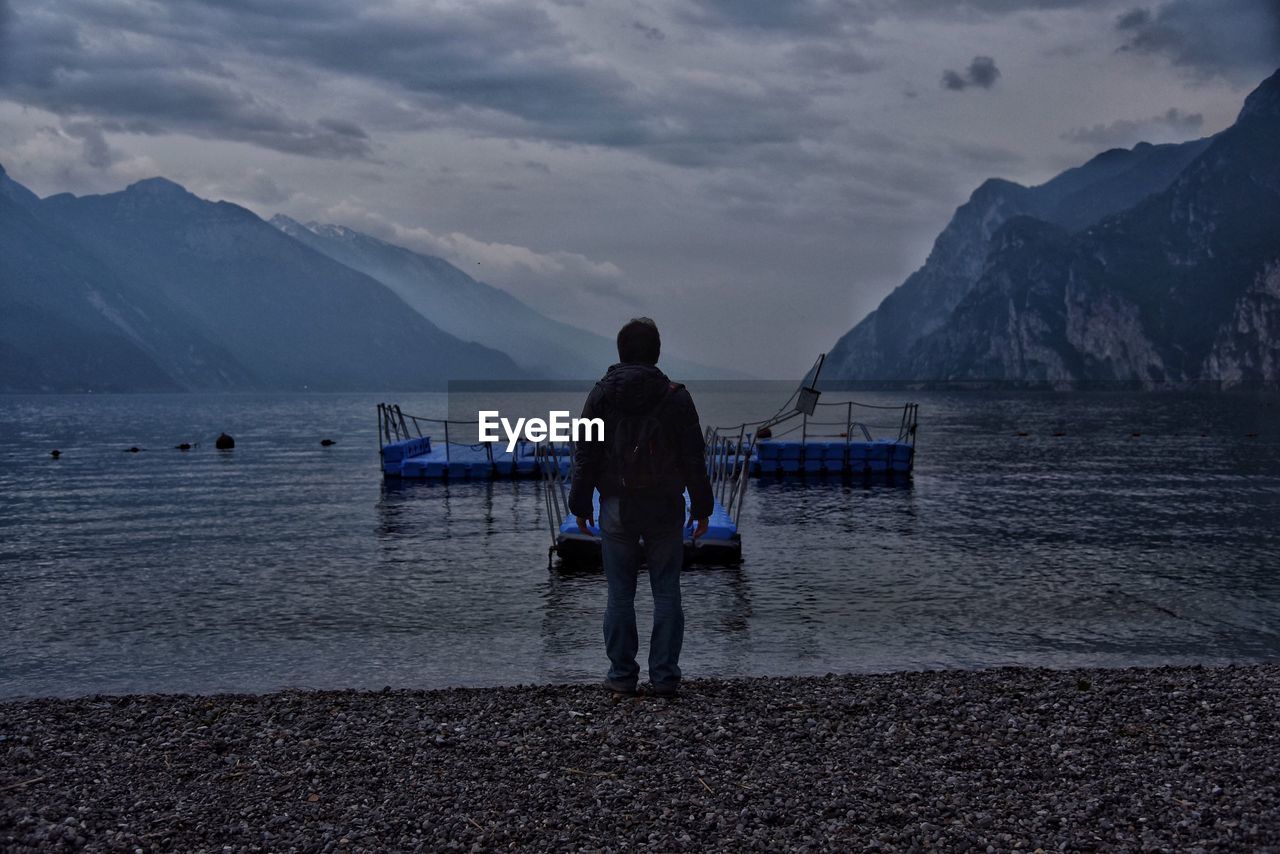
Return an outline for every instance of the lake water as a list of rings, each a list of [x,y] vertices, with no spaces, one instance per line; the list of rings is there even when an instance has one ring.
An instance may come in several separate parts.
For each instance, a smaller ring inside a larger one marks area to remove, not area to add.
[[[387,396],[372,395],[0,397],[0,697],[143,691],[261,691],[285,687],[426,687],[596,680],[602,676],[603,577],[550,567],[541,482],[384,483],[378,467],[375,403]],[[856,395],[871,402],[919,401],[921,424],[915,477],[906,483],[752,481],[741,518],[745,562],[740,567],[692,569],[684,575],[687,636],[682,663],[688,677],[1027,665],[1063,666],[1280,661],[1280,399],[1274,395],[954,392]],[[781,403],[776,385],[728,392],[692,386],[706,422],[723,423],[768,415]],[[439,416],[448,410],[443,394],[396,397],[406,411]],[[212,439],[224,429],[238,440],[233,452],[215,452]],[[182,440],[201,444],[189,453],[172,450]]]

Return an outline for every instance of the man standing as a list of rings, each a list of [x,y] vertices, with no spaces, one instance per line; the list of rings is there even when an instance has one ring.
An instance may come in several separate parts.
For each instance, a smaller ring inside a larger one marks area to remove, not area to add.
[[[588,395],[581,417],[604,419],[604,441],[577,443],[568,505],[581,531],[588,534],[593,515],[593,492],[600,491],[600,533],[608,596],[604,619],[604,639],[611,665],[604,686],[623,696],[636,693],[639,673],[637,661],[638,642],[634,600],[641,560],[647,564],[654,604],[648,667],[651,694],[667,697],[675,696],[681,676],[679,664],[684,625],[680,588],[685,523],[683,491],[689,494],[688,527],[694,527],[693,540],[705,533],[713,506],[712,491],[705,465],[703,434],[691,395],[656,367],[660,352],[660,336],[654,321],[640,317],[624,325],[617,335],[618,364],[613,365]]]

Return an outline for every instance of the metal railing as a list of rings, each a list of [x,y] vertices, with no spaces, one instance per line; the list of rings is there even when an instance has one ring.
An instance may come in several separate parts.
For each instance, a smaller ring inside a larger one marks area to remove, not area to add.
[[[476,427],[479,422],[431,418],[403,413],[399,405],[380,403],[377,406],[380,449],[394,442],[432,435],[431,425],[439,425],[443,434],[443,444],[447,463],[451,461],[450,446],[455,445],[476,448],[483,447],[492,465],[493,461],[493,444],[487,443],[455,442],[450,439],[450,425],[457,427]],[[427,425],[428,433],[423,432],[423,425]]]
[[[724,508],[735,525],[740,514],[750,474],[750,461],[755,449],[755,435],[746,432],[746,425],[740,425],[737,436],[723,434],[714,428],[708,428],[704,434],[706,466],[714,497]]]
[[[544,502],[551,534],[552,548],[556,545],[559,532],[564,520],[569,514],[566,479],[562,473],[561,453],[554,443],[546,442],[538,444],[535,448],[535,458],[537,466],[545,482]],[[571,442],[565,455],[572,461],[574,451]]]
[[[706,443],[713,451],[708,460],[715,458],[714,450],[725,447],[746,448],[747,457],[744,467],[749,464],[750,456],[760,438],[777,439],[791,436],[799,440],[801,460],[805,458],[805,444],[811,439],[843,439],[845,444],[844,463],[847,468],[850,458],[850,447],[856,435],[869,442],[876,440],[871,429],[896,430],[895,441],[910,445],[914,456],[918,422],[918,404],[884,405],[862,403],[855,401],[816,403],[813,416],[794,407],[800,390],[796,391],[778,412],[768,418],[724,428],[707,428]],[[878,423],[870,425],[872,418],[860,410],[867,410],[873,413],[899,413],[895,423],[876,419]],[[709,463],[709,471],[723,477],[726,466],[714,467]],[[831,419],[826,413],[837,414],[841,409],[844,417],[838,420]],[[739,494],[734,500],[739,507],[743,496]],[[735,470],[728,470],[728,475],[735,474]]]

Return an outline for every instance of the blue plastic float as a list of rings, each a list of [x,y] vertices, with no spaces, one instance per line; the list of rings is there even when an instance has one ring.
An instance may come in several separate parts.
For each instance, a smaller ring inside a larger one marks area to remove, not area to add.
[[[416,479],[504,479],[540,476],[540,464],[536,457],[536,446],[528,442],[520,441],[513,452],[506,451],[505,445],[495,444],[468,445],[448,443],[432,445],[430,436],[392,442],[381,447],[382,469],[385,476]],[[569,473],[571,456],[566,445],[558,448],[559,454],[558,465],[566,477]]]
[[[757,441],[751,459],[751,473],[756,476],[772,475],[833,474],[846,475],[907,474],[912,471],[914,459],[914,442],[883,439],[874,439],[870,441],[814,440],[800,441],[762,439]]]
[[[734,564],[742,561],[741,539],[735,521],[723,505],[716,500],[706,533],[695,542],[690,538],[691,530],[685,530],[684,557],[686,564]],[[601,542],[598,524],[592,524],[589,528],[590,534],[584,534],[578,529],[575,516],[567,515],[562,520],[555,535],[554,552],[567,564],[598,564],[601,559]],[[593,519],[598,523],[600,495],[596,492],[593,496]],[[686,519],[688,514],[689,496],[685,493]]]

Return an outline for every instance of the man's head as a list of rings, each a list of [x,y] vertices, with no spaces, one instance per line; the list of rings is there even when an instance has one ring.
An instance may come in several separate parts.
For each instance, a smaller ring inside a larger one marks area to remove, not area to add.
[[[656,365],[660,354],[660,335],[655,323],[651,318],[644,317],[633,319],[623,326],[617,336],[617,349],[620,362]]]

